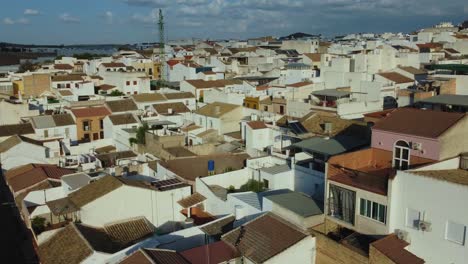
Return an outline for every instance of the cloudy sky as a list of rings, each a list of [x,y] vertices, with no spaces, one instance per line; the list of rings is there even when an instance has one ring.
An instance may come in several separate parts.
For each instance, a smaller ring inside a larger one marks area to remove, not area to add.
[[[295,32],[320,33],[328,36],[352,32],[377,32],[398,31],[407,32],[423,27],[430,26],[441,21],[451,21],[457,23],[468,18],[468,1],[464,0],[290,0],[64,0],[8,0],[8,4],[3,3],[0,9],[0,41],[24,43],[51,44],[114,43],[132,43],[158,40],[156,21],[158,8],[162,8],[166,16],[167,34],[168,39],[193,38],[244,38],[267,35],[280,36]]]

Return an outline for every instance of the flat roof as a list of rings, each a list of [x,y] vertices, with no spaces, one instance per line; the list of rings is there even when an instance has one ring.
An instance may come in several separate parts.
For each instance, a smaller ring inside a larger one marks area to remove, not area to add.
[[[323,89],[325,90],[315,91],[311,93],[314,95],[322,96],[337,97],[343,97],[347,96],[351,94],[351,92],[341,91],[334,89]]]
[[[411,173],[422,176],[435,179],[438,180],[445,181],[457,184],[468,186],[468,172],[467,170],[459,169],[452,169],[448,170],[435,170],[425,171],[421,170],[417,171],[411,171]]]
[[[298,192],[291,192],[287,193],[279,194],[267,196],[266,199],[267,199],[282,207],[291,211],[298,215],[303,216],[301,217],[306,217],[323,214],[323,206],[316,203],[313,199],[302,194]]]
[[[341,135],[334,138],[327,139],[320,137],[316,137],[310,138],[294,144],[290,147],[295,147],[314,152],[319,153],[325,154],[330,156],[339,154],[356,148],[368,144],[367,140],[349,136]]]
[[[468,107],[468,95],[456,95],[445,94],[441,95],[435,96],[425,99],[418,101],[422,103],[439,104],[450,105],[463,106]]]

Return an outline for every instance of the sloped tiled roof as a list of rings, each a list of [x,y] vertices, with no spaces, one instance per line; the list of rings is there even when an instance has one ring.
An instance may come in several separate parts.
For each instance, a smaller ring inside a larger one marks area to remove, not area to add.
[[[119,112],[134,111],[138,110],[138,108],[134,101],[130,99],[123,99],[125,100],[120,100],[106,101],[106,104],[110,110],[114,113]]]
[[[74,171],[56,166],[57,165],[43,164],[28,164],[23,166],[17,167],[9,170],[5,173],[5,177],[8,183],[15,192],[19,191],[32,186],[46,180],[50,179],[59,180],[64,175],[70,174],[74,172]]]
[[[74,67],[72,65],[68,64],[55,64],[54,67],[54,69],[61,70],[72,70]]]
[[[195,113],[200,115],[217,118],[222,116],[238,108],[240,108],[241,107],[237,105],[218,102],[214,102],[214,103],[209,104],[197,110]]]
[[[153,233],[155,230],[154,226],[144,217],[136,217],[138,218],[128,219],[122,221],[106,224],[104,225],[104,229],[107,234],[111,237],[112,241],[116,242],[121,245],[128,245],[136,241]]]
[[[107,68],[120,68],[125,67],[127,66],[123,63],[117,62],[113,62],[109,63],[104,63],[100,64]]]
[[[177,252],[172,250],[160,249],[140,249],[133,253],[122,261],[120,264],[189,264],[189,262]]]
[[[237,249],[241,254],[256,263],[262,263],[291,247],[306,237],[307,235],[295,228],[285,223],[279,217],[275,216],[271,213],[266,213],[265,215],[261,216],[250,222],[228,233],[222,237],[222,241]]]
[[[268,128],[264,122],[260,121],[252,121],[247,123],[248,126],[255,130],[259,129],[263,129]]]
[[[66,75],[60,75],[52,76],[51,78],[52,82],[58,82],[75,81],[83,81],[85,74],[68,74]]]
[[[400,68],[400,69],[412,74],[418,75],[421,74],[427,74],[427,72],[423,70],[415,68],[416,67],[408,66],[401,66],[397,67]]]
[[[197,80],[186,80],[186,81],[197,89],[216,88],[218,88],[236,84],[238,85],[243,84],[241,80],[234,79],[228,80],[215,80],[207,81],[199,79]]]
[[[50,128],[62,126],[74,125],[76,123],[75,122],[73,118],[70,114],[59,114],[57,115],[46,115],[31,117],[31,120],[34,125],[36,129]]]
[[[400,74],[395,72],[387,72],[385,73],[381,73],[377,74],[397,84],[404,83],[409,83],[414,82],[414,80]]]
[[[235,259],[240,256],[238,251],[229,245],[222,241],[218,241],[210,244],[200,246],[180,252],[180,255],[187,259],[190,263],[195,264],[207,264],[230,263],[229,261]]]
[[[387,236],[372,243],[371,246],[372,246],[390,259],[396,264],[405,264],[409,263],[414,264],[424,264],[425,262],[424,260],[418,257],[412,253],[405,249],[409,245],[407,242],[400,239],[394,234],[392,234]]]
[[[54,235],[43,243],[38,246],[38,251],[41,263],[48,264],[64,263],[73,264],[79,264],[93,253],[93,249],[87,241],[80,236],[79,232],[74,224],[70,224],[59,231]]]
[[[190,112],[190,110],[185,104],[180,102],[175,102],[177,103],[168,103],[158,104],[154,104],[153,107],[159,115],[160,114],[167,114],[169,113],[168,110],[171,109],[173,114],[181,113],[185,113]]]
[[[71,90],[72,89],[59,89],[58,91],[61,96],[73,96],[73,94]]]
[[[95,107],[77,108],[71,109],[71,111],[74,115],[75,117],[79,118],[83,118],[101,116],[106,116],[111,114],[111,113],[106,107],[100,106],[102,107]]]
[[[40,146],[43,146],[41,142],[21,136],[22,135],[14,135],[5,140],[1,142],[0,143],[0,153],[7,151],[12,148],[21,143],[24,142]]]
[[[466,117],[466,114],[462,113],[452,113],[439,111],[423,110],[411,108],[400,108],[390,113],[384,118],[379,121],[372,129],[392,132],[430,138],[436,138],[453,126],[462,119]]]
[[[0,137],[5,137],[15,135],[35,134],[34,129],[31,123],[26,123],[22,124],[18,124],[4,125],[0,125]]]
[[[123,113],[121,114],[114,114],[109,116],[109,118],[113,125],[119,125],[134,124],[138,124],[138,121],[133,114],[129,113]]]
[[[184,99],[195,98],[195,96],[190,92],[180,92],[178,93],[165,93],[164,96],[169,100],[180,99]]]
[[[143,93],[141,94],[133,95],[133,100],[136,102],[148,102],[163,101],[167,100],[165,96],[163,94],[157,93]]]
[[[178,201],[176,202],[184,208],[188,208],[200,203],[207,199],[205,197],[196,191],[195,193],[189,196]]]
[[[289,87],[298,88],[306,86],[313,84],[313,82],[303,81],[305,82],[299,82],[287,85]]]
[[[123,183],[114,177],[109,175],[102,178],[87,185],[76,191],[69,194],[70,199],[77,207],[82,207],[91,202],[123,186]]]
[[[321,60],[321,54],[319,53],[304,53],[303,55],[307,57],[311,60],[315,62],[320,62]]]

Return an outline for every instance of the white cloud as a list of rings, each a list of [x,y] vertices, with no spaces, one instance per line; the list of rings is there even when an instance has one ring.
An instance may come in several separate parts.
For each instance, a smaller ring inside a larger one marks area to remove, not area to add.
[[[15,20],[11,19],[13,18],[5,17],[2,22],[6,25],[23,24],[23,25],[28,24],[30,23],[29,19],[22,17]]]
[[[123,1],[129,5],[140,6],[147,6],[160,7],[164,7],[168,6],[171,2],[171,0],[125,0]]]
[[[25,9],[24,11],[24,15],[28,15],[35,16],[33,15],[38,15],[41,13],[37,10],[33,9]]]
[[[157,21],[159,17],[159,10],[155,8],[156,9],[151,10],[150,14],[144,15],[137,13],[132,15],[131,18],[132,21],[137,23],[148,24],[155,24]]]
[[[76,17],[71,16],[69,13],[64,13],[59,16],[59,18],[60,20],[66,23],[79,23],[80,21],[80,19]]]
[[[16,22],[16,23],[21,24],[28,24],[30,23],[29,19],[25,18],[19,18]]]
[[[104,13],[104,17],[106,21],[106,23],[111,24],[112,24],[114,19],[114,15],[111,11],[107,11]]]
[[[15,20],[14,22],[11,18],[8,17],[3,19],[3,24],[10,25],[11,25],[15,24]]]

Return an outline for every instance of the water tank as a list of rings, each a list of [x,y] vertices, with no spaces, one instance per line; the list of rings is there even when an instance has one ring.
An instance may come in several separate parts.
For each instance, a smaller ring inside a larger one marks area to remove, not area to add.
[[[241,205],[236,205],[234,211],[235,219],[238,220],[239,220],[245,217],[244,214],[243,210],[243,206]]]
[[[208,163],[208,171],[210,172],[214,172],[215,168],[215,164],[214,160],[209,160]]]
[[[462,153],[460,157],[460,169],[467,170],[468,170],[468,152],[466,153]]]

